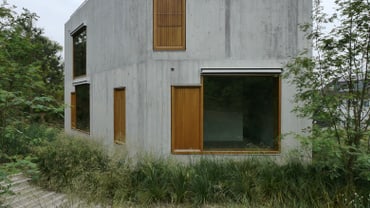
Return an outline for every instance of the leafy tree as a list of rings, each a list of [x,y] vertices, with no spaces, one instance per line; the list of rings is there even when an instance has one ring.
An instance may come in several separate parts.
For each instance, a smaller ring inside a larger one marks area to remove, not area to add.
[[[370,67],[369,61],[370,41],[370,7],[369,0],[335,0],[336,12],[330,15],[325,13],[320,0],[314,0],[313,19],[313,24],[302,25],[302,28],[306,31],[314,49],[314,55],[310,57],[303,53],[288,64],[287,76],[293,85],[297,85],[297,93],[295,97],[297,105],[295,110],[302,116],[311,118],[316,124],[312,126],[310,139],[315,142],[321,143],[321,151],[320,155],[331,156],[337,160],[335,169],[346,172],[348,181],[352,181],[356,175],[361,175],[370,181],[370,145],[369,135],[370,113]],[[325,160],[328,158],[320,158],[330,163],[334,160]]]
[[[63,107],[63,65],[59,53],[62,49],[60,45],[44,36],[43,35],[43,30],[34,25],[39,16],[25,9],[19,14],[15,12],[15,7],[8,5],[6,1],[3,1],[0,6],[0,143],[0,147],[6,151],[7,146],[5,144],[9,136],[14,134],[8,132],[17,132],[22,133],[21,128],[28,124],[36,122],[52,122],[55,124],[62,123]]]

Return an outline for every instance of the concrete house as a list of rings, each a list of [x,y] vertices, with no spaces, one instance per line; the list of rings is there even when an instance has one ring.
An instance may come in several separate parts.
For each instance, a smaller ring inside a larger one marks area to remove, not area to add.
[[[312,122],[297,117],[292,111],[294,105],[291,101],[296,89],[280,76],[288,60],[305,48],[311,46],[297,26],[310,21],[312,0],[103,0],[87,0],[78,8],[65,25],[65,102],[70,106],[65,111],[65,129],[67,133],[82,134],[98,140],[111,149],[122,149],[132,156],[143,153],[180,159],[218,156],[236,158],[252,155],[281,158],[292,150],[299,148],[299,142],[286,133],[299,132]]]

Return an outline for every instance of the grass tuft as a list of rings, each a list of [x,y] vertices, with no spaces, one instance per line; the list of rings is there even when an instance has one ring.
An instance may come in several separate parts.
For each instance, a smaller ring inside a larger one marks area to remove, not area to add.
[[[41,174],[40,183],[49,188],[70,192],[90,202],[96,202],[107,205],[120,207],[130,205],[139,205],[148,206],[160,204],[199,206],[207,205],[211,207],[221,205],[231,205],[235,207],[355,207],[368,207],[370,199],[369,181],[360,179],[353,184],[347,184],[340,175],[334,178],[322,171],[322,167],[318,167],[314,164],[302,163],[295,161],[280,165],[268,160],[252,159],[240,161],[226,160],[210,160],[204,159],[187,165],[166,159],[147,156],[139,159],[134,163],[124,157],[120,158],[110,158],[100,145],[86,139],[76,138],[60,135],[56,140],[47,142],[37,150],[38,164]]]

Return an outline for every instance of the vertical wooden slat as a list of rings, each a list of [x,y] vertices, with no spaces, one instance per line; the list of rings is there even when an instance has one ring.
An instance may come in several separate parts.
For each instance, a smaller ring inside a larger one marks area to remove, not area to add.
[[[153,27],[154,29],[153,34],[154,50],[185,50],[185,17],[186,19],[185,10],[185,0],[153,0]]]
[[[114,89],[114,139],[115,143],[125,143],[126,131],[126,113],[125,90],[124,88],[120,88],[118,89]]]
[[[71,94],[71,128],[76,129],[76,93],[74,92],[72,93]]]
[[[172,133],[172,153],[183,153],[200,152],[202,147],[201,134],[202,130],[201,121],[202,123],[201,116],[201,87],[195,86],[173,86],[172,89],[172,125],[171,129]]]

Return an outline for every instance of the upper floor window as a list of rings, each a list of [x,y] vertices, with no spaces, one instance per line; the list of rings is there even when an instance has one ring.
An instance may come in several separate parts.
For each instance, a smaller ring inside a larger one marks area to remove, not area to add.
[[[78,30],[72,35],[73,39],[73,78],[86,75],[86,36],[87,38],[86,31],[86,27],[84,26]]]
[[[186,7],[185,0],[153,0],[154,8],[154,17],[153,28],[154,50],[185,50],[185,21],[186,17],[185,8]]]

